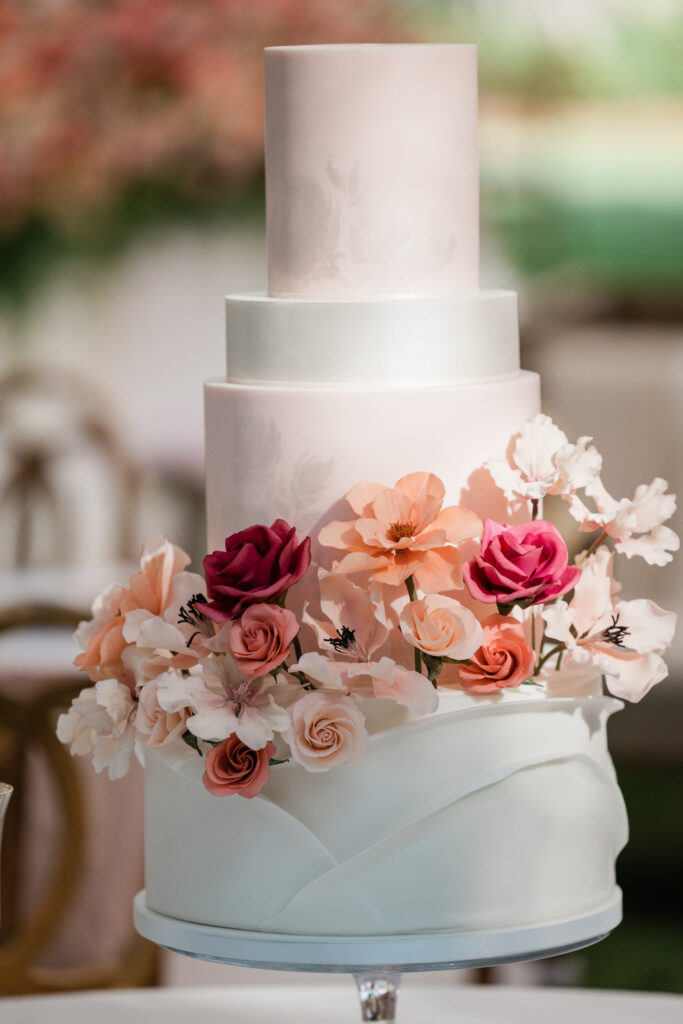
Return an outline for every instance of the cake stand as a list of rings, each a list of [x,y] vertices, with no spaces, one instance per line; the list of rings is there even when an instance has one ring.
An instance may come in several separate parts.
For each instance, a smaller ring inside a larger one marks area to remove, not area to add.
[[[611,901],[581,915],[560,919],[547,924],[473,932],[455,931],[426,932],[410,935],[348,937],[304,936],[237,930],[186,922],[160,914],[147,907],[144,889],[134,898],[134,925],[140,934],[166,949],[192,957],[224,964],[277,970],[353,974],[357,985],[361,1008],[361,1020],[367,1022],[394,1022],[397,996],[401,975],[406,972],[482,967],[559,955],[590,945],[605,937],[621,921],[621,891],[616,887]]]

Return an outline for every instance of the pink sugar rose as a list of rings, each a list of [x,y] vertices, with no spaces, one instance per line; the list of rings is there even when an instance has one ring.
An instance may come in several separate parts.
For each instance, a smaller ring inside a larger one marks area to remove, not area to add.
[[[311,772],[325,771],[333,766],[360,759],[369,749],[369,738],[365,725],[365,718],[355,701],[343,694],[332,694],[320,692],[311,692],[300,698],[290,709],[291,727],[282,735],[290,748],[292,759]]]
[[[217,550],[206,556],[203,563],[209,601],[195,606],[214,621],[225,621],[238,617],[248,605],[272,601],[303,577],[310,563],[310,537],[299,543],[295,529],[279,518],[269,527],[257,525],[231,535],[225,540],[225,551]]]
[[[535,662],[535,653],[526,641],[523,625],[513,618],[497,615],[492,615],[482,621],[484,639],[480,647],[471,657],[468,664],[459,667],[459,681],[463,688],[472,693],[491,693],[502,688],[518,686],[531,676]]]
[[[484,523],[480,555],[476,556],[463,567],[463,577],[468,590],[475,599],[485,603],[509,604],[513,602],[523,602],[528,605],[544,603],[565,594],[575,586],[581,574],[581,569],[568,565],[568,553],[564,540],[554,525],[543,520],[507,527],[488,519]]]
[[[257,751],[250,748],[232,734],[207,753],[205,760],[205,770],[202,780],[204,787],[215,796],[227,796],[235,793],[245,798],[250,799],[258,795],[270,778],[270,759],[274,756],[276,748],[272,742],[268,742],[265,747]]]
[[[228,630],[228,647],[239,670],[247,677],[265,676],[283,662],[290,655],[290,645],[299,630],[298,620],[292,612],[279,606],[270,604],[256,604],[248,606],[242,615]]]

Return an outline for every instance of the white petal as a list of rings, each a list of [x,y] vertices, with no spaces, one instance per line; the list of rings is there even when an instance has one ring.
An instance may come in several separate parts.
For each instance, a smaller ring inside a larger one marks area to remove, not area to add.
[[[521,472],[509,466],[507,462],[500,460],[493,460],[486,463],[486,467],[490,473],[496,486],[502,491],[509,502],[522,499],[543,497],[546,489],[536,483],[528,483]]]
[[[634,556],[640,556],[650,565],[664,566],[673,560],[670,552],[678,551],[680,547],[680,540],[677,534],[667,526],[660,525],[654,528],[650,533],[639,536],[632,536],[616,543],[616,550],[630,558]]]
[[[591,437],[581,437],[575,445],[569,444],[565,446],[557,453],[555,461],[559,471],[558,481],[550,493],[570,494],[579,489],[583,489],[599,476],[602,466],[602,457],[594,446],[590,445]]]
[[[237,723],[234,730],[239,739],[248,746],[255,750],[261,749],[274,737],[274,731],[285,731],[292,725],[289,715],[275,704],[271,698],[271,702],[266,708],[255,708],[245,707],[242,713],[237,719]]]
[[[570,628],[573,623],[573,614],[566,602],[559,600],[541,607],[541,615],[546,624],[546,631],[549,637],[560,642],[564,642],[568,648],[576,647],[576,642]]]
[[[109,775],[110,780],[115,780],[126,775],[129,769],[135,741],[134,731],[131,729],[121,737],[103,737],[97,740],[93,757],[93,767],[98,774],[107,766]]]
[[[617,697],[634,702],[640,701],[650,689],[668,675],[668,669],[662,658],[656,654],[639,654],[631,652],[619,652],[618,648],[613,648],[609,653],[601,652],[594,657],[594,663],[605,675],[605,682],[610,692]]]
[[[193,692],[197,687],[197,680],[193,677],[185,677],[181,673],[170,670],[159,676],[156,681],[157,689],[157,700],[161,708],[168,713],[176,713],[188,707],[195,707]]]
[[[147,620],[153,617],[151,612],[144,609],[137,609],[129,611],[126,615],[123,630],[123,636],[127,643],[131,644],[136,643],[141,626]]]
[[[672,516],[676,509],[676,499],[674,495],[666,494],[668,486],[667,481],[661,478],[656,478],[648,485],[640,485],[636,489],[633,501],[637,519],[635,529],[639,533],[647,533],[662,524]]]
[[[94,687],[98,704],[105,709],[114,724],[120,724],[126,721],[135,707],[129,688],[115,679],[99,680]]]
[[[569,442],[566,436],[547,415],[539,414],[524,425],[513,450],[513,461],[528,480],[551,482],[556,476],[555,455]]]
[[[342,679],[342,675],[346,670],[347,666],[332,661],[317,652],[304,653],[297,663],[290,668],[289,673],[302,672],[309,678],[331,688],[338,689],[345,689]]]
[[[662,652],[670,646],[673,640],[677,618],[675,613],[664,610],[652,601],[644,599],[616,603],[614,611],[618,618],[618,625],[625,626],[628,630],[628,635],[624,641],[624,646],[639,653]]]
[[[209,711],[200,712],[187,720],[187,727],[194,735],[201,739],[220,741],[235,733],[238,721],[230,706],[225,706]]]
[[[155,616],[147,619],[140,626],[136,642],[138,646],[160,650],[169,650],[173,652],[181,652],[186,650],[185,638],[178,628],[165,621],[162,617]]]
[[[604,622],[609,625],[609,616],[613,610],[611,565],[613,557],[607,547],[601,547],[592,555],[584,565],[571,602],[573,624],[579,637],[587,636],[593,632],[597,624]]]

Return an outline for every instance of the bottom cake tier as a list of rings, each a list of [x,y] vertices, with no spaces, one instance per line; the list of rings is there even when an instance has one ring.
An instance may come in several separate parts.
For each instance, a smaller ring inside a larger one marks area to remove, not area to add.
[[[267,787],[255,799],[213,797],[202,786],[203,760],[182,744],[146,752],[146,898],[149,909],[187,922],[272,933],[335,936],[391,935],[458,929],[473,931],[548,923],[602,906],[615,895],[615,860],[627,839],[626,813],[606,745],[606,721],[621,702],[603,697],[539,698],[450,709],[446,698],[438,714],[372,735],[370,753],[360,762],[313,774],[293,763],[276,766]]]

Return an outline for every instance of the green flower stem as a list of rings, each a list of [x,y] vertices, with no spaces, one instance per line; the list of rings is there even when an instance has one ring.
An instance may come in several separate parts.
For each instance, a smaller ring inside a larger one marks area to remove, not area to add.
[[[531,611],[531,646],[534,653],[536,650],[536,617],[535,610],[532,606]]]
[[[296,657],[298,662],[302,656],[302,650],[298,634],[293,638],[293,645]]]
[[[417,593],[413,577],[410,574],[405,581],[406,588],[411,602],[417,600]],[[422,673],[422,658],[420,650],[416,647],[414,647],[414,670],[420,674]]]
[[[539,515],[539,499],[535,498],[531,500],[532,512],[532,520],[537,520]]]
[[[535,675],[540,671],[549,659],[558,654],[561,655],[565,649],[566,645],[562,642],[551,648],[539,661],[536,667]]]
[[[411,602],[417,600],[417,593],[413,577],[412,575],[409,575],[405,581],[406,588],[408,592],[409,598]]]
[[[606,541],[608,535],[606,530],[602,530],[602,531],[586,550],[580,553],[577,559],[577,564],[582,564],[595,552],[600,545]]]

